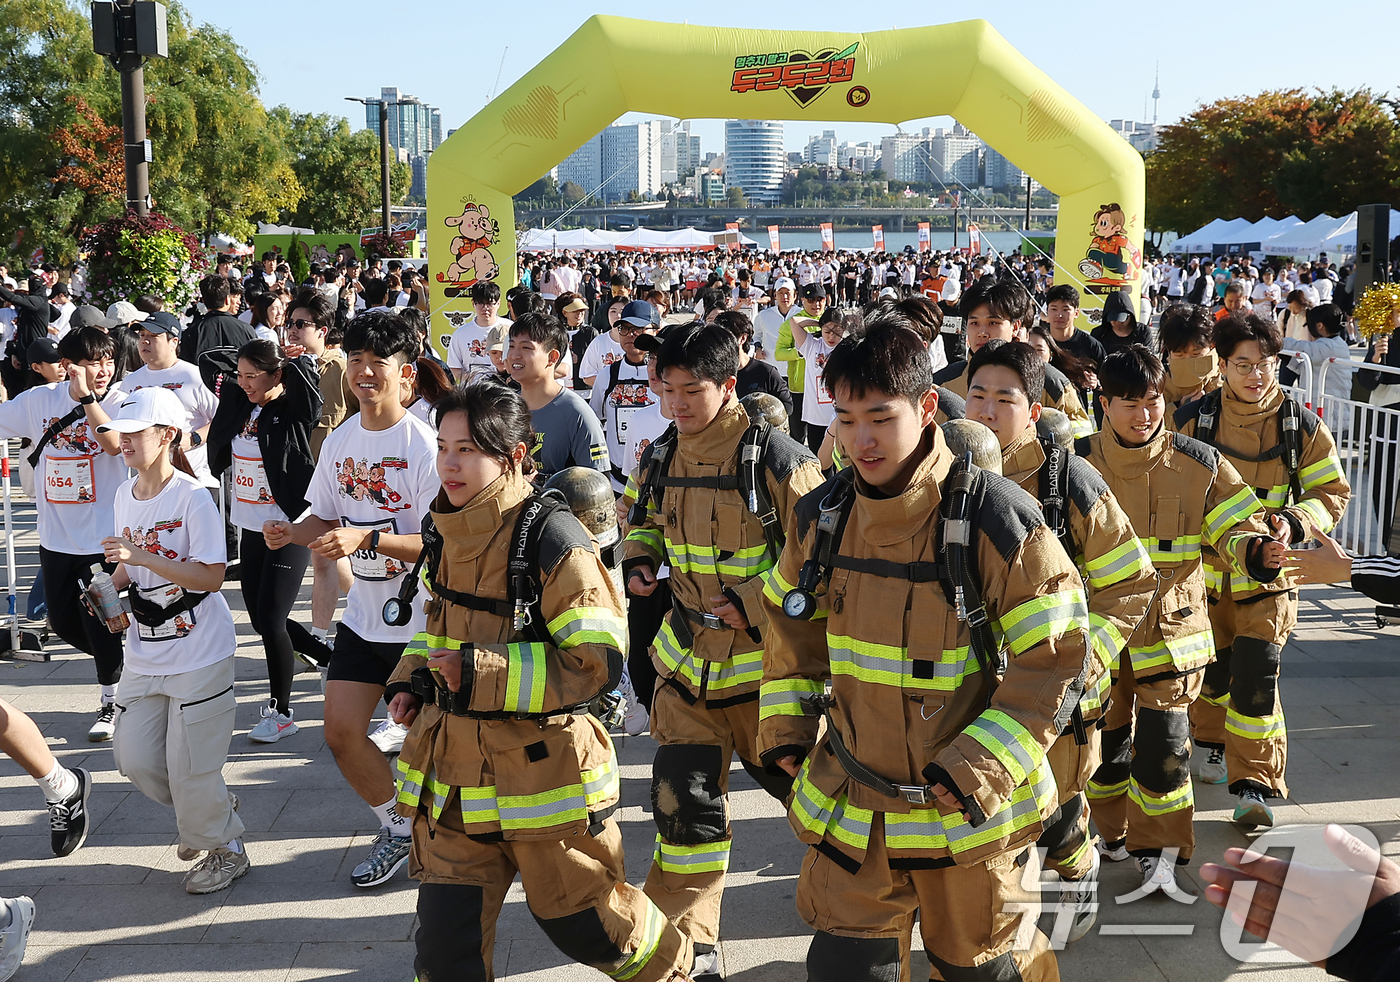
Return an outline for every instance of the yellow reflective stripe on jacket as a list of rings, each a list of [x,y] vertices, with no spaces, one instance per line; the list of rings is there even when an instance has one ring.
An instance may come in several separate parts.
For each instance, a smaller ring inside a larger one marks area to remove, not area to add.
[[[547,678],[547,650],[545,645],[538,643],[512,643],[506,645],[507,667],[506,689],[503,705],[504,712],[529,713],[540,713],[543,709]]]
[[[640,489],[637,483],[637,471],[633,471],[628,476],[625,486],[623,497],[627,500],[634,502],[637,500],[640,493]]]
[[[970,675],[980,670],[974,659],[970,658],[970,647],[942,650],[938,661],[919,659],[920,672],[929,677],[914,677],[916,661],[910,658],[908,648],[881,644],[827,633],[829,662],[833,676],[845,675],[867,683],[899,687],[953,691]]]
[[[1180,637],[1161,641],[1145,647],[1130,647],[1129,652],[1134,675],[1141,676],[1154,669],[1172,666],[1177,669],[1186,670],[1209,661],[1215,650],[1212,632],[1208,629]]]
[[[607,973],[611,978],[624,982],[633,978],[642,971],[656,952],[664,935],[668,921],[666,917],[646,895],[641,893],[641,901],[646,904],[643,919],[643,934],[636,948],[621,965]]]
[[[819,679],[794,678],[763,681],[760,690],[759,715],[760,721],[769,717],[782,716],[806,716],[802,700],[804,696],[823,693],[825,686],[824,681]]]
[[[680,845],[668,842],[658,835],[654,852],[654,861],[663,871],[680,874],[694,874],[726,871],[729,863],[732,842],[731,838],[694,845]]]
[[[1269,487],[1264,496],[1260,499],[1265,508],[1271,511],[1276,511],[1281,509],[1287,504],[1290,488],[1289,484],[1283,484]],[[1259,491],[1264,489],[1255,489]]]
[[[1011,776],[1013,784],[1018,785],[1024,782],[1045,759],[1046,751],[1019,722],[1000,710],[987,709],[962,731],[995,756]]]
[[[1200,557],[1202,536],[1198,535],[1184,535],[1170,540],[1147,537],[1143,540],[1150,556],[1150,560],[1155,566],[1182,562]]]
[[[1118,583],[1137,575],[1152,563],[1139,537],[1133,536],[1108,553],[1085,560],[1083,564],[1090,588],[1098,589]]]
[[[481,824],[499,824],[500,817],[496,795],[496,787],[492,785],[482,787],[458,788],[458,796],[464,825]]]
[[[1217,545],[1218,558],[1223,558],[1234,572],[1240,575],[1246,575],[1245,567],[1239,557],[1248,553],[1248,541],[1259,537],[1259,533],[1245,531],[1232,534],[1225,537]]]
[[[810,757],[803,764],[794,786],[794,796],[789,811],[805,829],[818,835],[829,837],[863,852],[868,846],[874,811],[851,806],[844,791],[837,799],[826,795],[809,779]]]
[[[890,812],[884,813],[886,844],[890,850],[931,850],[946,849],[954,855],[973,850],[1004,837],[1010,837],[1020,830],[1039,821],[1042,813],[1055,793],[1055,780],[1048,765],[1043,765],[1035,772],[1034,780],[1015,789],[1006,805],[981,825],[973,829],[959,813],[943,815],[934,808],[913,807],[908,814]]]
[[[660,530],[652,527],[639,527],[631,530],[626,537],[625,541],[635,542],[652,551],[655,555],[664,559],[666,555],[664,537]]]
[[[1218,505],[1205,516],[1203,531],[1206,543],[1213,546],[1225,531],[1246,520],[1250,516],[1263,508],[1252,488],[1246,487],[1241,489],[1224,502]]]
[[[444,636],[431,635],[424,631],[415,635],[405,648],[403,654],[408,655],[415,655],[426,659],[430,657],[435,649],[460,650],[462,642],[452,638]]]
[[[1203,570],[1206,585],[1208,592],[1218,594],[1223,592],[1225,582],[1225,578],[1227,574],[1223,571],[1210,565],[1206,565]]]
[[[611,609],[594,607],[576,607],[567,609],[548,624],[547,628],[557,647],[565,649],[588,643],[600,644],[620,650],[625,650],[626,624],[625,619],[618,617]]]
[[[1136,780],[1130,777],[1127,791],[1129,799],[1133,802],[1148,816],[1156,817],[1194,808],[1193,782],[1188,779],[1183,786],[1164,795],[1157,795],[1149,791],[1145,793]]]
[[[1263,717],[1250,717],[1239,713],[1232,707],[1227,707],[1225,729],[1230,733],[1246,739],[1261,741],[1284,736],[1287,732],[1283,712]]]
[[[581,784],[528,795],[499,795],[497,799],[500,816],[502,830],[539,829],[579,821],[587,821],[587,810]]]
[[[782,605],[787,593],[795,589],[795,585],[788,582],[781,574],[776,564],[763,574],[763,593],[772,603],[781,609]],[[813,616],[813,620],[826,618],[828,615],[826,610],[820,608]]]
[[[1072,434],[1076,439],[1092,435],[1095,431],[1095,424],[1092,416],[1084,418],[1074,417],[1069,417],[1070,421]]]
[[[620,777],[615,754],[599,767],[579,771],[586,805],[591,811],[603,802],[620,794]]]
[[[1322,502],[1315,499],[1308,498],[1296,503],[1293,507],[1305,512],[1314,524],[1325,533],[1330,533],[1335,526],[1335,518]]]
[[[1091,610],[1088,615],[1089,631],[1092,647],[1100,657],[1104,666],[1111,671],[1116,667],[1119,655],[1127,643],[1114,623],[1105,616]]]
[[[1109,673],[1105,672],[1098,677],[1096,681],[1089,683],[1079,703],[1082,715],[1089,720],[1097,719],[1107,702],[1111,686],[1111,679]]]
[[[697,689],[701,685],[702,675],[706,677],[707,691],[712,692],[761,682],[763,673],[763,649],[737,654],[723,661],[710,661],[694,656],[689,648],[684,647],[676,637],[671,624],[671,616],[666,616],[654,642],[655,651],[671,677],[676,675]]]
[[[746,579],[764,572],[773,566],[773,561],[766,544],[747,547],[729,554],[714,546],[702,545],[673,541],[667,536],[665,542],[668,564],[675,570],[687,573],[722,575]]]
[[[1343,475],[1343,470],[1339,459],[1334,453],[1300,469],[1298,476],[1302,487],[1305,491],[1341,479]]]
[[[433,772],[429,771],[427,775],[410,767],[400,757],[396,763],[399,771],[397,801],[413,809],[418,808],[426,795],[431,794],[430,810],[434,821],[439,818],[451,792],[450,786],[437,781]]]
[[[1019,655],[1041,643],[1058,638],[1074,630],[1087,630],[1088,613],[1083,590],[1072,589],[1034,598],[1017,606],[999,619],[999,627],[1013,656]]]

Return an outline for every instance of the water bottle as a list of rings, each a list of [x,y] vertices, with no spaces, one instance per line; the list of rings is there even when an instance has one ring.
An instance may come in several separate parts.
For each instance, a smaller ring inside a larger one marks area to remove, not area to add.
[[[120,595],[110,575],[103,570],[100,564],[92,564],[91,569],[91,580],[86,589],[87,596],[92,607],[98,618],[104,620],[108,630],[114,634],[120,634],[128,628],[130,622],[127,614],[123,607]]]

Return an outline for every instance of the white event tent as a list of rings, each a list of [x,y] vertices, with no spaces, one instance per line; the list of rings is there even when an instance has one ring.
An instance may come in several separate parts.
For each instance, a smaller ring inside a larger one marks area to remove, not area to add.
[[[673,230],[652,229],[640,226],[627,232],[587,229],[554,230],[548,229],[527,229],[519,235],[519,250],[524,251],[584,250],[601,251],[709,251],[717,248],[715,238],[727,233],[713,233],[691,227]],[[757,245],[756,241],[741,234],[738,243],[748,246]]]

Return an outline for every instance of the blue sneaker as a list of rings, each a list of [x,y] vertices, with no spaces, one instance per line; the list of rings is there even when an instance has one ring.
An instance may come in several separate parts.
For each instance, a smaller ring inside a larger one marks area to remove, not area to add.
[[[381,828],[366,859],[352,871],[352,883],[361,888],[374,887],[390,879],[408,860],[412,840],[410,836],[399,836],[392,834],[388,828]]]

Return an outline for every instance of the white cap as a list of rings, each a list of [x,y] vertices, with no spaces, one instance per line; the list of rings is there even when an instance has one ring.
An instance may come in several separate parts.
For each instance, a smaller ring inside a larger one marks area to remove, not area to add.
[[[97,427],[98,432],[134,433],[155,426],[172,426],[185,430],[189,424],[189,416],[179,398],[171,391],[159,386],[149,386],[138,390],[125,398],[110,421]]]
[[[892,287],[887,286],[881,289],[878,296],[878,299],[898,299],[898,292]]]
[[[773,283],[773,288],[775,292],[784,288],[795,291],[795,284],[793,280],[787,277],[780,277]]]
[[[109,306],[106,311],[106,316],[116,321],[122,326],[145,321],[149,315],[140,311],[131,303],[127,301],[117,301]]]

